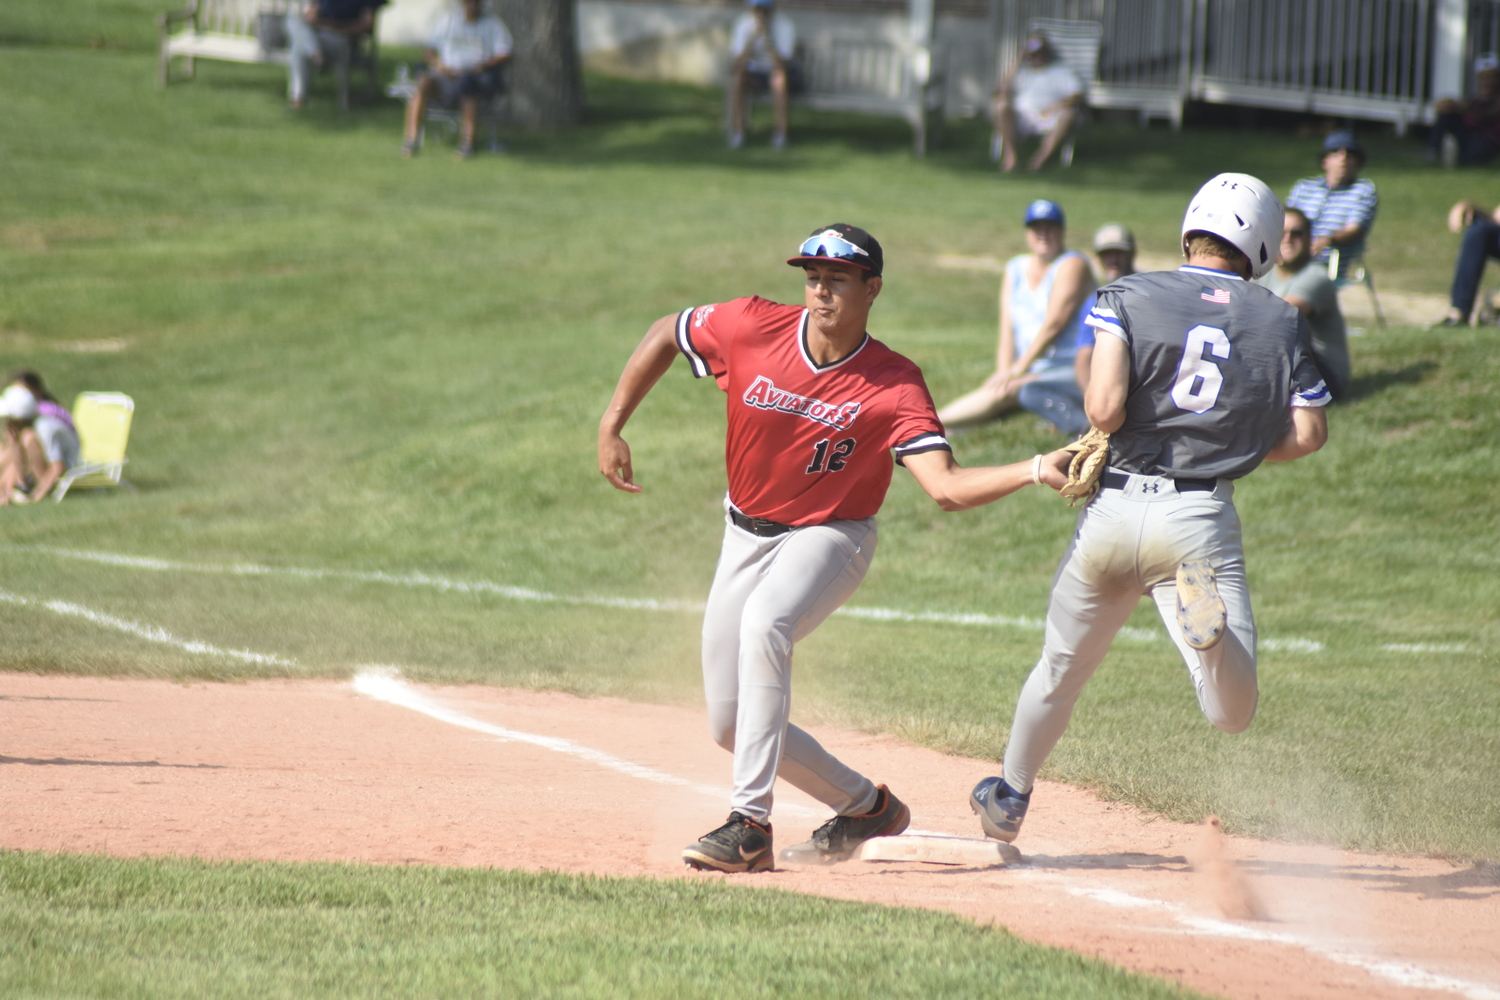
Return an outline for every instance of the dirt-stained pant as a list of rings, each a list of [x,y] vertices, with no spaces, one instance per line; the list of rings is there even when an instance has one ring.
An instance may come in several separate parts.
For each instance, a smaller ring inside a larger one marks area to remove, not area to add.
[[[762,822],[770,816],[777,775],[842,814],[858,814],[873,808],[877,794],[873,783],[829,754],[812,736],[789,722],[792,649],[853,594],[868,570],[877,542],[876,519],[842,520],[796,529],[775,537],[761,538],[736,526],[727,519],[721,556],[707,604],[703,630],[703,668],[705,693],[714,741],[734,753],[732,809]]]
[[[1169,634],[1183,655],[1204,715],[1219,729],[1235,734],[1249,727],[1257,706],[1256,632],[1247,588],[1240,525],[1232,500],[1233,483],[1220,479],[1214,491],[1178,492],[1172,479],[1132,474],[1125,489],[1104,489],[1080,515],[1075,536],[1058,569],[1051,592],[1043,652],[1020,695],[1003,766],[1004,781],[1017,791],[1029,791],[1041,766],[1066,729],[1077,699],[1144,593],[1152,595]],[[1213,567],[1229,623],[1222,641],[1209,650],[1199,651],[1186,644],[1176,619],[1176,572],[1180,563],[1205,558]]]

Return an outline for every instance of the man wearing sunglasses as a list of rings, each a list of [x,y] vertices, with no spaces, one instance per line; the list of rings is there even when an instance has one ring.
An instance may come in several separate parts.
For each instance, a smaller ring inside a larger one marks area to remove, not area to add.
[[[705,611],[702,646],[705,692],[714,740],[735,755],[729,821],[683,850],[690,867],[728,872],[769,871],[775,859],[770,819],[774,781],[779,776],[832,808],[837,814],[808,840],[781,853],[782,861],[827,864],[847,859],[864,840],[902,832],[911,812],[896,796],[830,755],[811,735],[789,722],[792,647],[852,596],[870,566],[877,539],[876,515],[899,461],[943,509],[956,511],[986,504],[1028,485],[1063,486],[1069,453],[1058,451],[1007,467],[963,469],[955,462],[919,368],[865,332],[870,310],[882,288],[883,254],[879,243],[863,229],[839,223],[816,230],[786,263],[805,271],[804,306],[781,305],[754,296],[685,310],[656,320],[626,365],[599,429],[599,470],[617,489],[638,494],[629,447],[620,435],[629,417],[681,353],[696,377],[712,376],[728,398],[726,524],[722,552]]]
[[[1257,281],[1293,306],[1307,319],[1311,334],[1311,349],[1314,362],[1327,384],[1331,398],[1337,402],[1342,396],[1351,374],[1345,323],[1339,303],[1337,286],[1327,275],[1327,266],[1313,262],[1311,224],[1306,214],[1298,209],[1288,207],[1285,211],[1283,232],[1275,268]]]

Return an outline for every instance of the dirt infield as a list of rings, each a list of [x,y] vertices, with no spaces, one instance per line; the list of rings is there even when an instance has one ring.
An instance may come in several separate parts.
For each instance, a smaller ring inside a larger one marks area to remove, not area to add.
[[[0,674],[0,847],[40,850],[287,860],[336,859],[704,878],[681,867],[679,849],[724,818],[730,757],[710,744],[703,712],[557,694],[483,688],[421,688],[391,680],[363,684],[288,681],[219,685]],[[852,862],[830,868],[733,877],[740,883],[874,902],[945,909],[1222,996],[1240,998],[1500,998],[1500,873],[1492,866],[1458,867],[1445,862],[1226,838],[1228,861],[1192,867],[1204,839],[1203,828],[1169,823],[1064,786],[1043,783],[1020,843],[1022,865],[990,869]],[[965,804],[967,790],[994,766],[858,734],[825,729],[814,732],[850,763],[891,786],[913,806],[913,828],[972,837],[978,829]],[[825,817],[822,808],[783,784],[775,823],[778,844],[799,841]],[[1223,908],[1227,884],[1240,879],[1265,908],[1267,920],[1228,919]],[[600,813],[617,818],[600,841]]]

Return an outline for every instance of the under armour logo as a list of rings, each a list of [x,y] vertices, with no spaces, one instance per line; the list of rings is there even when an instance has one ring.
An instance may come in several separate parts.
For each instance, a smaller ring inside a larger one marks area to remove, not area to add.
[[[1155,482],[1146,482],[1141,484],[1141,491],[1144,493],[1149,493],[1154,494],[1159,492],[1160,488],[1160,484]]]

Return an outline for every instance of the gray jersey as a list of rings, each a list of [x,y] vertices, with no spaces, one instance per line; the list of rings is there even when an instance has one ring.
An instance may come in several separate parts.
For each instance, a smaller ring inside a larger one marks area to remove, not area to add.
[[[1110,438],[1110,467],[1127,472],[1177,478],[1238,478],[1251,472],[1287,431],[1290,406],[1325,406],[1330,400],[1329,392],[1306,348],[1305,321],[1296,309],[1265,288],[1223,271],[1184,266],[1180,270],[1129,275],[1101,290],[1085,322],[1099,332],[1119,337],[1130,346],[1131,371],[1124,423]]]

